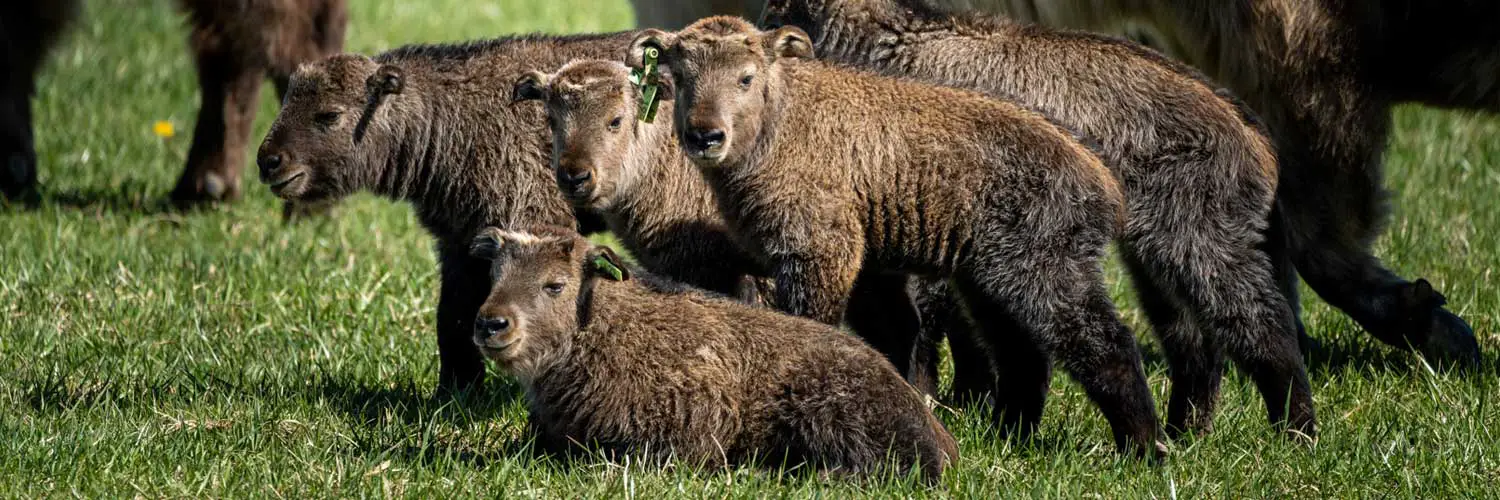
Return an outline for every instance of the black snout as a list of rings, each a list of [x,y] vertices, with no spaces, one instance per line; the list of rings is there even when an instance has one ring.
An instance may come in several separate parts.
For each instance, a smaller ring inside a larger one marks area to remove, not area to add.
[[[565,193],[572,194],[582,194],[588,183],[592,179],[591,170],[585,170],[575,174],[561,169],[558,174],[558,179],[559,185]]]
[[[487,339],[495,335],[505,332],[510,327],[510,321],[504,317],[494,317],[492,318],[478,318],[475,322],[475,336],[481,339]]]
[[[257,164],[263,177],[269,179],[273,177],[282,165],[283,159],[280,154],[270,154],[260,155],[257,159]]]
[[[689,145],[700,150],[706,150],[720,145],[724,142],[725,134],[722,129],[717,129],[689,128],[685,133],[685,139]]]

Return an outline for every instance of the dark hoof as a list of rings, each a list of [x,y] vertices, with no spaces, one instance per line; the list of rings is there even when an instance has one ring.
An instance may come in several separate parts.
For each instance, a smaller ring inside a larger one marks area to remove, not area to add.
[[[189,209],[215,203],[236,200],[240,194],[237,179],[227,179],[216,173],[209,172],[196,179],[184,179],[171,194],[171,199],[174,205],[181,209]]]
[[[1426,279],[1419,279],[1409,283],[1402,284],[1395,294],[1396,305],[1403,314],[1386,323],[1383,332],[1374,332],[1377,336],[1397,346],[1409,346],[1421,353],[1432,366],[1443,369],[1467,369],[1477,367],[1480,361],[1479,347],[1471,327],[1462,319],[1443,308],[1447,299],[1434,289]]]
[[[1426,341],[1416,347],[1426,360],[1436,368],[1443,369],[1468,369],[1477,368],[1481,361],[1480,349],[1472,329],[1462,318],[1442,308],[1438,308],[1433,311]]]

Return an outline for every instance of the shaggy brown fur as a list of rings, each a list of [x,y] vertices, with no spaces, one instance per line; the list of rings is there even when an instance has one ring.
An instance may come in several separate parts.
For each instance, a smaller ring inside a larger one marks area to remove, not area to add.
[[[550,77],[537,72],[522,77],[515,88],[517,99],[546,99],[553,136],[553,161],[563,193],[578,203],[604,215],[611,230],[649,270],[695,286],[737,296],[752,303],[768,297],[771,287],[766,269],[733,243],[712,191],[696,168],[682,153],[673,134],[670,77],[663,78],[663,101],[654,123],[641,123],[636,115],[641,91],[628,81],[628,68],[617,61],[574,61]],[[897,368],[907,370],[912,338],[918,327],[917,313],[904,287],[904,278],[871,273],[856,283],[845,319],[851,328],[886,355]]]
[[[180,7],[186,12],[192,29],[189,40],[198,75],[202,100],[185,168],[171,196],[181,206],[239,197],[239,181],[262,82],[269,76],[284,94],[287,79],[298,65],[342,50],[346,22],[345,0],[255,0],[249,1],[179,0]],[[0,29],[7,43],[0,71],[8,74],[0,109],[0,151],[6,164],[0,171],[0,192],[10,196],[33,188],[36,177],[29,104],[33,83],[44,52],[77,8],[77,0],[34,1],[20,0],[0,9]]]
[[[1232,89],[1263,117],[1277,144],[1282,166],[1278,197],[1291,264],[1283,273],[1287,290],[1295,291],[1297,272],[1328,303],[1344,311],[1376,338],[1395,347],[1414,347],[1435,362],[1472,366],[1479,361],[1479,347],[1468,324],[1442,307],[1447,300],[1425,280],[1408,281],[1386,268],[1370,250],[1388,217],[1381,158],[1387,143],[1393,105],[1404,102],[1493,112],[1500,111],[1500,31],[1493,29],[1493,20],[1500,17],[1500,3],[1468,0],[1449,1],[1237,0],[1206,2],[1195,0],[972,0],[974,7],[1055,25],[1110,30],[1123,18],[1152,22],[1166,47]]]
[[[1123,194],[1101,161],[1065,131],[1036,113],[970,92],[857,72],[809,60],[812,42],[797,27],[762,33],[741,19],[720,17],[702,20],[675,34],[646,29],[633,44],[629,60],[639,61],[645,47],[659,46],[676,82],[675,126],[679,140],[708,180],[739,243],[770,268],[776,281],[775,305],[786,311],[834,324],[841,318],[849,291],[863,269],[952,278],[972,311],[1003,312],[1023,325],[1032,342],[1057,355],[1104,411],[1123,450],[1155,451],[1157,428],[1134,337],[1120,322],[1103,286],[1099,260],[1123,217]],[[997,330],[989,313],[978,318],[987,336],[1018,335],[1014,329]],[[1030,434],[1036,422],[1021,422],[1020,431]]]
[[[300,68],[294,76],[284,107],[260,148],[261,177],[280,198],[302,202],[333,200],[361,190],[412,203],[424,227],[436,238],[443,283],[437,314],[441,388],[462,389],[483,381],[483,360],[468,339],[479,298],[488,284],[482,277],[487,264],[468,256],[468,240],[479,228],[527,223],[574,224],[573,206],[558,194],[548,160],[550,148],[543,112],[536,106],[511,104],[509,82],[531,69],[553,69],[576,57],[621,57],[633,33],[558,37],[534,35],[455,45],[413,45],[384,53],[373,59],[358,55],[339,55]]]
[[[626,269],[607,247],[595,247],[566,228],[534,228],[527,232],[504,232],[490,227],[474,240],[474,255],[492,260],[493,287],[479,312],[472,342],[525,385],[531,424],[543,449],[566,452],[577,444],[613,453],[639,453],[704,465],[724,465],[760,461],[788,465],[805,463],[836,474],[861,476],[915,471],[931,483],[959,456],[955,441],[925,406],[923,398],[872,348],[833,328],[657,280]],[[619,275],[607,272],[601,265],[614,266]]]
[[[1314,420],[1310,390],[1297,342],[1297,328],[1291,308],[1280,294],[1270,258],[1259,248],[1274,195],[1277,167],[1273,149],[1249,113],[1189,68],[1125,40],[1019,24],[992,17],[941,14],[908,0],[772,0],[766,5],[764,25],[794,25],[808,30],[822,58],[978,90],[1027,105],[1096,141],[1105,160],[1125,190],[1129,214],[1119,247],[1172,368],[1173,389],[1168,415],[1168,429],[1176,432],[1209,430],[1217,400],[1224,351],[1251,375],[1260,388],[1271,422],[1313,436]],[[1049,376],[1044,363],[1010,360],[1000,365],[1000,379],[1029,391],[1045,391]],[[1002,394],[999,404],[1022,403],[1023,412],[1036,395]]]

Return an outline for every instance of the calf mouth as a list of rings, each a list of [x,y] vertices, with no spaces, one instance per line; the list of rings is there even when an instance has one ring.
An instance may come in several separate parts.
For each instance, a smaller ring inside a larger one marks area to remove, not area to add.
[[[722,145],[705,148],[699,148],[691,146],[683,146],[683,152],[691,159],[703,163],[715,165],[722,161],[725,155]]]
[[[515,345],[520,338],[517,336],[494,336],[487,338],[480,338],[476,336],[472,340],[474,344],[484,352],[491,355],[500,353]]]
[[[599,190],[592,187],[572,190],[568,189],[563,189],[563,196],[570,202],[577,207],[590,208],[600,208],[601,196],[598,194]]]
[[[285,176],[279,180],[272,181],[268,184],[272,193],[281,198],[286,199],[294,198],[296,194],[301,192],[306,183],[299,181],[304,181],[307,177],[307,171],[301,170]]]

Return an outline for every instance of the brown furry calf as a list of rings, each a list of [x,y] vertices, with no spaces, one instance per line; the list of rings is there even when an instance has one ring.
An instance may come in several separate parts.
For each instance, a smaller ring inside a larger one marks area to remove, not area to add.
[[[269,76],[283,94],[289,77],[298,65],[342,50],[346,20],[345,0],[254,0],[250,1],[178,0],[193,26],[189,40],[197,70],[202,100],[185,168],[171,196],[180,206],[239,197],[239,179],[263,81]],[[6,73],[0,100],[0,184],[0,194],[12,197],[32,189],[36,181],[36,163],[29,103],[43,56],[78,8],[78,0],[16,0],[0,8],[0,29],[6,44],[0,59],[0,73]]]
[[[1125,40],[1021,24],[995,17],[941,14],[910,0],[770,0],[762,24],[798,26],[812,35],[819,57],[980,91],[1027,105],[1094,140],[1125,191],[1128,209],[1126,228],[1119,241],[1122,256],[1170,363],[1173,386],[1167,420],[1170,431],[1208,431],[1217,400],[1225,352],[1253,378],[1261,393],[1272,423],[1312,436],[1315,423],[1309,384],[1298,347],[1296,321],[1292,309],[1280,292],[1270,257],[1260,248],[1274,196],[1278,166],[1272,146],[1249,111],[1190,68]],[[1036,412],[1035,393],[1047,391],[1047,361],[1011,358],[999,365],[1001,385],[998,403]],[[1002,353],[1030,353],[1008,346],[998,346]]]
[[[608,247],[595,247],[569,229],[541,227],[518,233],[489,228],[474,239],[474,255],[493,260],[493,286],[476,319],[472,342],[525,385],[530,412],[530,424],[542,449],[562,452],[581,445],[611,453],[641,453],[710,467],[759,461],[788,465],[805,463],[834,474],[863,476],[915,472],[931,483],[959,456],[955,441],[925,406],[924,400],[874,349],[831,327],[653,279],[627,269]]]
[[[742,291],[747,278],[765,276],[759,265],[733,244],[711,191],[694,165],[681,155],[673,138],[670,119],[659,115],[655,123],[639,122],[636,110],[641,91],[627,80],[629,69],[616,60],[574,60],[550,75],[534,71],[520,77],[512,91],[515,101],[544,100],[552,136],[552,161],[563,196],[602,215],[610,230],[641,265],[659,275],[711,291],[755,299],[759,291],[756,285]]]
[[[441,389],[464,389],[482,382],[484,373],[483,359],[469,340],[475,311],[488,284],[483,278],[487,264],[468,255],[468,241],[480,227],[538,223],[572,225],[575,217],[572,204],[560,196],[548,161],[550,148],[543,112],[535,106],[511,105],[510,88],[496,82],[512,82],[528,69],[553,69],[574,58],[622,56],[633,33],[560,36],[525,36],[454,45],[414,45],[386,52],[373,59],[358,55],[339,55],[303,67],[295,74],[283,108],[259,150],[261,178],[281,198],[299,202],[331,201],[361,190],[412,203],[423,226],[436,238],[442,283],[437,315]]]
[[[545,99],[553,138],[553,161],[563,194],[589,210],[602,214],[610,230],[648,270],[687,284],[757,302],[768,297],[771,287],[766,269],[733,242],[712,191],[691,161],[684,157],[672,132],[670,78],[662,80],[664,100],[653,123],[643,123],[637,115],[641,90],[628,80],[629,69],[617,61],[592,60],[571,62],[550,76],[535,71],[518,80],[514,95],[518,100]],[[881,351],[900,369],[906,371],[911,350],[910,340],[919,326],[914,306],[904,287],[905,278],[872,273],[861,278],[853,291],[846,320],[852,329]]]
[[[1103,163],[1066,131],[1034,112],[971,92],[863,73],[811,60],[811,40],[797,27],[763,33],[739,18],[718,17],[702,20],[675,34],[647,29],[633,43],[629,60],[639,64],[646,49],[659,49],[676,82],[675,128],[682,146],[708,180],[739,243],[773,271],[776,307],[832,324],[839,320],[856,277],[870,269],[952,279],[971,310],[1005,312],[977,317],[992,343],[1004,335],[1025,335],[1044,352],[1056,354],[1103,411],[1122,450],[1156,451],[1157,424],[1134,337],[1119,319],[1103,286],[1100,259],[1123,218],[1123,194]],[[1035,429],[1034,420],[1018,426],[1023,435]],[[1020,329],[997,323],[996,318],[1018,322]]]

